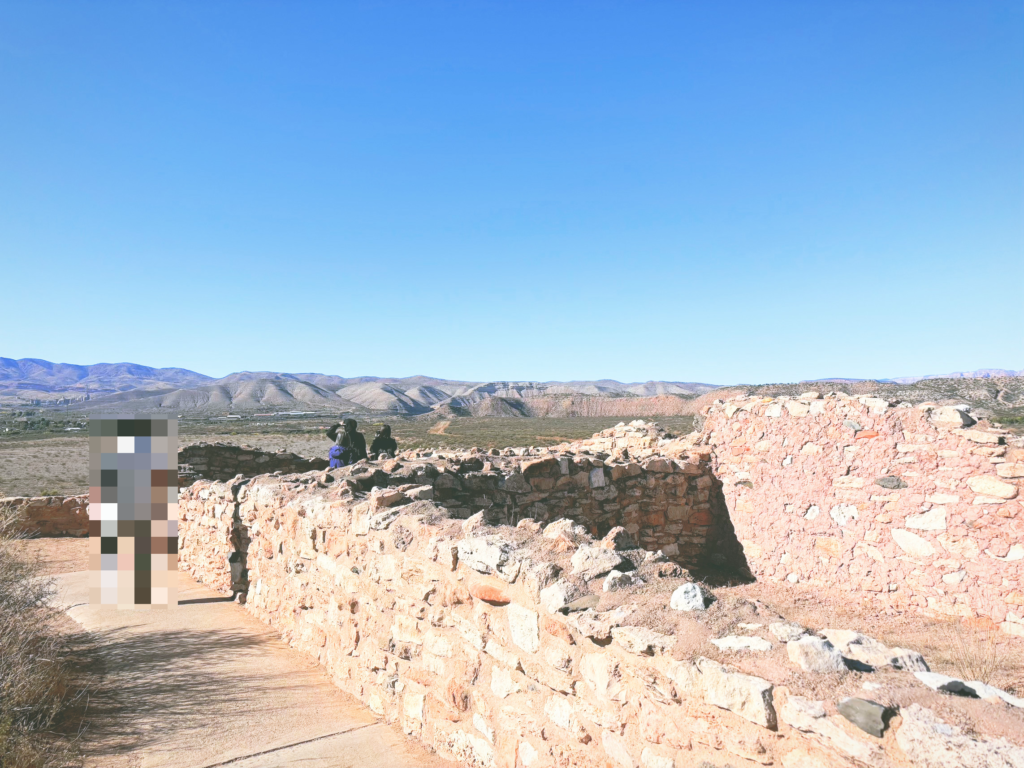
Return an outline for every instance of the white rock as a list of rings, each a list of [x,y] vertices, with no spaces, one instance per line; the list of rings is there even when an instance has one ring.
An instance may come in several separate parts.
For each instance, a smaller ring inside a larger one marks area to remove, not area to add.
[[[905,525],[908,529],[937,531],[942,530],[947,530],[946,507],[934,507],[933,509],[921,514],[909,516],[906,520]]]
[[[968,478],[967,485],[976,493],[983,496],[1007,500],[1015,498],[1019,492],[1016,485],[1002,481],[990,475],[982,475]]]
[[[929,418],[933,423],[958,427],[967,427],[972,426],[978,422],[964,411],[950,406],[932,408]]]
[[[787,653],[790,661],[805,671],[821,674],[833,673],[846,671],[846,666],[841,653],[827,640],[812,636],[807,636],[787,643]]]
[[[852,735],[827,716],[822,703],[810,700],[800,696],[790,695],[780,712],[781,719],[791,727],[804,732],[815,734],[841,753],[868,765],[875,766],[884,765],[884,753],[877,743],[867,741]]]
[[[554,539],[563,536],[571,540],[587,537],[587,532],[585,528],[572,520],[563,518],[555,521],[547,525],[544,529],[542,534],[545,538]]]
[[[525,651],[536,653],[539,649],[539,618],[538,613],[511,602],[506,609],[513,643]]]
[[[724,637],[710,640],[710,642],[723,651],[744,651],[748,650],[757,651],[770,651],[773,645],[768,641],[760,637],[744,636],[726,636]]]
[[[671,757],[660,755],[653,751],[651,747],[645,747],[641,754],[641,765],[645,768],[675,768],[675,760]]]
[[[581,659],[579,667],[581,677],[588,688],[600,699],[622,702],[627,694],[622,682],[622,676],[617,660],[604,652],[584,654]]]
[[[521,691],[522,688],[514,678],[511,671],[497,665],[493,665],[491,675],[491,689],[493,694],[500,699],[503,699],[510,695]]]
[[[971,681],[966,683],[967,687],[974,691],[979,698],[992,702],[1003,702],[1015,707],[1024,709],[1024,698],[1017,697],[993,686],[977,681]]]
[[[916,768],[1024,768],[1024,749],[1002,739],[986,740],[977,740],[964,735],[960,728],[947,724],[937,717],[934,712],[916,703],[901,709],[902,724],[896,734],[896,742]]]
[[[647,628],[631,626],[615,627],[610,630],[613,641],[628,651],[640,655],[653,655],[657,653],[666,653],[674,647],[677,638],[656,632]]]
[[[928,671],[928,667],[921,654],[907,649],[899,648],[889,648],[878,641],[855,631],[838,629],[825,629],[820,631],[844,657],[875,667],[891,666],[896,669],[911,671]]]
[[[924,559],[932,557],[935,553],[935,549],[932,544],[919,536],[903,529],[892,529],[892,535],[895,543],[907,554],[911,557],[919,559]]]
[[[582,595],[582,591],[572,582],[562,579],[540,591],[540,604],[548,613],[555,613],[564,608],[571,602]]]
[[[938,673],[925,671],[918,671],[913,673],[917,679],[930,688],[934,690],[950,693],[966,695],[970,695],[972,691],[966,683],[962,680]]]
[[[522,764],[527,768],[535,763],[540,754],[536,750],[528,741],[523,741],[519,743],[518,749],[519,759]]]
[[[683,585],[676,589],[671,596],[670,605],[671,609],[685,611],[701,611],[706,609],[712,597],[708,591],[700,584],[691,582]]]
[[[583,545],[573,554],[570,560],[572,574],[588,580],[606,573],[623,564],[623,558],[613,550],[597,546]]]
[[[556,694],[550,697],[545,704],[544,712],[554,724],[565,730],[574,738],[579,741],[583,741],[588,738],[588,734],[577,718],[572,705],[568,697]]]
[[[777,718],[773,700],[773,686],[766,680],[734,671],[707,658],[701,657],[697,660],[697,667],[701,674],[701,684],[705,699],[708,703],[733,712],[754,723],[773,730],[777,728]]]
[[[434,496],[434,490],[432,485],[420,485],[406,490],[405,493],[411,500],[432,500]]]
[[[644,584],[644,580],[640,578],[631,572],[624,573],[617,570],[612,570],[605,579],[603,583],[603,591],[608,592],[615,591],[633,586],[640,586]]]
[[[782,642],[789,642],[797,640],[807,634],[807,631],[800,625],[793,623],[774,622],[769,625],[769,630],[774,637]]]
[[[510,581],[514,579],[514,574],[518,574],[519,562],[513,559],[514,548],[507,542],[498,541],[490,537],[475,537],[458,541],[458,561],[477,571],[486,574],[495,573]]]
[[[609,731],[602,731],[602,745],[606,753],[617,763],[624,768],[635,768],[636,764],[628,749],[627,742],[621,737]]]
[[[619,626],[635,610],[635,606],[629,605],[627,606],[619,606],[609,611],[598,612],[590,610],[570,615],[566,622],[581,634],[596,640],[604,640],[610,636],[612,628]]]
[[[859,509],[854,505],[844,504],[840,504],[832,507],[830,511],[830,516],[841,528],[851,521],[859,518]]]
[[[479,713],[474,713],[473,720],[474,727],[485,736],[490,743],[493,744],[495,739],[495,733],[493,728],[488,724],[483,716]]]

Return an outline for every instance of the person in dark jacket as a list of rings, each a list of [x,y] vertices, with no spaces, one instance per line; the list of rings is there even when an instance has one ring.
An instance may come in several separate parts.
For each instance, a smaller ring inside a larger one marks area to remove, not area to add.
[[[370,447],[370,456],[372,459],[381,458],[385,458],[385,454],[389,457],[394,457],[397,453],[397,442],[391,435],[391,429],[389,425],[383,425],[376,435]]]
[[[357,431],[357,422],[351,418],[345,418],[342,423],[344,434],[348,436],[353,457],[352,463],[367,458],[366,440],[363,434]]]

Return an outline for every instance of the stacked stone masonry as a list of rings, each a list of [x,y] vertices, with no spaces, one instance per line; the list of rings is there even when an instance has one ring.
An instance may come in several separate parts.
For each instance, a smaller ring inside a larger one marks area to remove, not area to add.
[[[13,497],[0,499],[0,519],[20,518],[19,527],[26,534],[36,536],[86,536],[88,533],[89,495],[77,495],[75,496]]]
[[[1024,635],[1024,445],[1003,431],[977,423],[961,409],[924,404],[915,407],[870,397],[809,394],[793,398],[740,398],[711,405],[700,441],[711,449],[730,517],[755,577],[819,585],[903,608],[953,616],[988,619],[1010,634]]]
[[[178,457],[179,466],[188,468],[198,477],[222,481],[241,475],[248,477],[276,472],[295,473],[327,468],[328,460],[318,458],[308,459],[289,452],[266,452],[246,446],[238,446],[229,444],[201,442],[180,447]]]
[[[959,735],[916,704],[904,713],[895,737],[873,738],[824,705],[765,679],[703,657],[676,657],[672,632],[651,629],[650,606],[667,615],[680,588],[694,588],[685,570],[662,555],[640,549],[621,526],[598,539],[578,524],[560,518],[546,525],[523,517],[514,525],[489,525],[484,509],[463,520],[429,496],[445,484],[386,484],[406,468],[395,462],[389,472],[324,472],[239,479],[229,483],[200,481],[181,493],[181,564],[204,583],[228,591],[227,552],[245,552],[249,582],[246,609],[324,667],[336,685],[363,701],[372,711],[452,760],[486,768],[547,768],[551,766],[681,768],[702,763],[781,765],[785,768],[939,765],[916,757],[950,749],[974,750],[994,766],[1024,765],[1024,751],[1001,741],[978,740]],[[602,588],[614,579],[620,585],[611,604]]]

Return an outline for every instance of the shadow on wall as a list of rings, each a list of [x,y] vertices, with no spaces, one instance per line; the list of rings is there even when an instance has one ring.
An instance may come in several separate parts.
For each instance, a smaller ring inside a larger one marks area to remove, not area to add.
[[[712,524],[708,537],[708,544],[704,555],[691,571],[693,575],[713,587],[728,586],[755,582],[753,575],[741,544],[736,534],[723,493],[723,485],[719,478],[712,476],[712,485],[710,491],[710,501],[712,512]]]

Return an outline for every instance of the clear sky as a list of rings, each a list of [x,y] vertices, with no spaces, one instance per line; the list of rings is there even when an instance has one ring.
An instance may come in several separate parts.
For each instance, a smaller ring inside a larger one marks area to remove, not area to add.
[[[421,374],[460,379],[590,379],[773,382],[832,376],[885,377],[993,367],[1024,369],[1024,4],[1018,1],[598,2],[63,2],[3,0],[0,14],[0,355],[77,363],[123,362],[185,367],[216,376],[243,369],[390,376]]]

